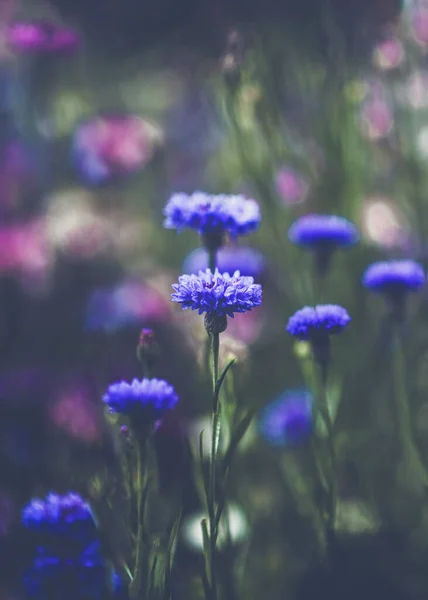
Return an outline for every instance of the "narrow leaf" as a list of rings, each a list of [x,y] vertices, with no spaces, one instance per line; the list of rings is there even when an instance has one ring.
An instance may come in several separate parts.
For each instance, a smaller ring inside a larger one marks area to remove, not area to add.
[[[211,562],[210,557],[211,556],[210,541],[208,532],[208,528],[207,519],[201,519],[201,523],[203,542],[203,547],[205,563],[205,569],[208,583],[210,583],[212,579],[211,574],[211,570],[210,566]]]
[[[228,362],[222,371],[217,380],[215,387],[215,396],[217,397],[219,393],[224,380],[228,372],[233,365],[236,361],[236,360],[237,359],[233,358],[228,361]]]
[[[230,465],[234,457],[237,447],[247,431],[250,425],[254,415],[254,410],[249,410],[237,426],[232,435],[230,443],[223,460],[223,468],[225,474],[230,469]]]

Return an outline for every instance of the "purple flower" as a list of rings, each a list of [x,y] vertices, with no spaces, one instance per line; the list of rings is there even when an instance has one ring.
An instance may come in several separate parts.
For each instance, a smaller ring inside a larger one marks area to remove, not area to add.
[[[17,51],[25,53],[39,54],[65,54],[74,52],[77,48],[79,44],[79,39],[77,35],[73,30],[56,24],[47,20],[37,20],[26,22],[17,22],[9,28],[8,35],[8,40],[11,46]]]
[[[285,391],[276,399],[268,404],[263,410],[259,419],[259,429],[262,436],[268,443],[274,446],[293,446],[306,441],[312,432],[313,428],[313,422],[312,407],[313,399],[311,394],[307,390],[301,389]]]
[[[94,536],[96,528],[92,513],[89,505],[77,494],[71,492],[65,495],[58,495],[54,493],[47,495],[45,499],[32,499],[28,505],[22,510],[22,523],[27,529],[35,531],[41,531],[50,533],[69,534],[77,533],[88,534],[90,538]]]
[[[390,261],[381,261],[371,264],[364,273],[362,280],[363,285],[374,292],[381,293],[394,297],[403,297],[409,292],[416,292],[425,284],[425,274],[422,266],[412,260],[392,260]]]
[[[205,313],[220,317],[229,316],[233,318],[234,314],[246,312],[262,303],[262,289],[260,285],[254,283],[254,278],[241,276],[238,270],[232,275],[226,273],[220,274],[217,268],[214,274],[207,268],[205,271],[201,271],[196,275],[180,275],[178,284],[173,284],[174,292],[171,296],[172,301],[181,304],[183,309],[198,310],[199,314]]]
[[[167,381],[154,378],[150,379],[145,378],[141,380],[134,379],[131,384],[124,381],[115,383],[109,386],[106,393],[103,397],[103,401],[107,404],[111,412],[122,414],[137,419],[141,422],[148,424],[154,423],[162,418],[166,412],[174,408],[178,401],[178,397],[173,387]]]
[[[288,236],[291,242],[297,245],[305,247],[313,250],[326,249],[332,250],[336,248],[341,248],[351,246],[357,243],[359,239],[359,235],[357,229],[353,223],[342,217],[331,215],[327,215],[309,214],[301,217],[294,222],[289,229]]]
[[[340,333],[348,324],[351,320],[346,310],[342,307],[335,305],[318,305],[314,307],[307,306],[298,311],[290,318],[286,330],[293,336],[303,341],[313,341],[320,337],[323,337],[327,335]]]
[[[217,267],[220,272],[233,272],[238,271],[244,276],[251,276],[257,278],[262,274],[265,268],[265,260],[261,252],[253,248],[244,246],[225,246],[218,250],[216,259]],[[209,264],[209,253],[205,248],[201,247],[194,250],[188,255],[183,264],[183,272],[189,274],[195,274],[208,268]]]
[[[180,231],[186,228],[196,229],[200,235],[209,235],[215,233],[223,234],[227,232],[234,238],[240,235],[245,235],[257,229],[261,220],[261,216],[259,206],[255,200],[248,199],[241,195],[211,195],[198,191],[190,195],[182,193],[174,194],[170,199],[164,209],[164,227],[168,229],[176,229]]]

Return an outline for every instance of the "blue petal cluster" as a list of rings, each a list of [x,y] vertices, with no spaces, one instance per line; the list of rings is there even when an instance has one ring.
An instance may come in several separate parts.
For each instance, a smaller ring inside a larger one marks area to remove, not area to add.
[[[216,258],[217,267],[220,272],[232,272],[239,271],[241,275],[246,276],[259,277],[263,272],[265,268],[265,261],[264,257],[260,251],[254,248],[246,246],[224,246],[218,250]],[[201,247],[194,250],[188,255],[183,264],[183,272],[189,274],[196,274],[200,271],[206,270],[209,266],[209,253],[205,248]]]
[[[34,540],[36,548],[32,562],[25,571],[23,582],[26,597],[42,600],[53,600],[60,597],[66,600],[101,600],[108,597],[109,586],[107,566],[101,552],[101,547],[91,510],[81,497],[73,493],[62,496],[50,493],[45,499],[33,499],[22,511],[22,523]]]
[[[347,312],[343,307],[336,305],[318,305],[314,307],[305,307],[297,311],[289,320],[286,330],[293,336],[303,341],[310,341],[318,338],[321,336],[340,333],[348,324],[351,320]]]
[[[44,499],[33,498],[29,503],[22,511],[22,522],[25,527],[30,530],[48,533],[59,534],[65,533],[70,536],[79,537],[83,542],[88,541],[92,541],[96,532],[96,528],[93,516],[89,506],[77,493],[69,493],[65,495],[60,495],[51,493]]]
[[[334,248],[347,247],[356,244],[359,240],[359,234],[357,229],[354,224],[345,218],[333,215],[328,215],[308,214],[297,219],[291,226],[288,233],[289,240],[294,244],[316,250],[320,248]]]
[[[261,216],[259,206],[255,200],[248,199],[241,195],[211,195],[198,191],[190,195],[182,193],[174,194],[170,199],[164,209],[164,227],[170,229],[176,229],[180,231],[186,228],[197,230],[199,234],[206,235],[215,232],[227,232],[233,237],[240,235],[245,235],[257,229],[261,220]]]
[[[171,296],[172,301],[181,304],[183,309],[198,310],[199,314],[205,313],[222,317],[227,315],[233,318],[234,313],[241,313],[249,311],[262,303],[262,286],[254,283],[253,277],[243,277],[238,270],[232,276],[228,273],[220,274],[218,270],[213,273],[208,268],[204,271],[200,271],[197,275],[180,275],[178,284],[172,284],[175,291]]]
[[[413,260],[394,260],[390,261],[381,261],[374,263],[368,267],[363,276],[362,281],[363,285],[369,289],[375,292],[396,295],[402,295],[408,292],[414,292],[420,289],[425,283],[425,274],[422,266]]]
[[[309,391],[302,389],[288,390],[267,405],[261,413],[259,420],[259,430],[262,436],[270,445],[277,446],[292,446],[297,445],[306,441],[313,431],[313,410],[312,412],[313,398]]]
[[[130,383],[124,381],[115,383],[109,386],[106,393],[103,397],[103,401],[108,405],[110,411],[136,418],[148,424],[153,423],[161,419],[166,412],[174,408],[178,401],[178,397],[172,385],[164,380],[154,378],[150,379],[145,378],[141,380],[135,379]]]

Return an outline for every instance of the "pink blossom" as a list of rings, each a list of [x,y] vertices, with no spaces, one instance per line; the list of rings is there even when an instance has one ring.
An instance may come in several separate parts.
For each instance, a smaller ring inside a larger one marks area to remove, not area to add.
[[[76,33],[72,30],[47,20],[37,20],[39,21],[18,22],[10,26],[7,35],[9,43],[14,50],[24,53],[39,54],[67,54],[75,51],[79,44],[79,39]]]
[[[56,426],[64,430],[71,436],[87,443],[93,443],[101,440],[102,430],[100,416],[96,410],[91,400],[89,392],[84,385],[76,384],[67,387],[59,392],[57,400],[50,410],[50,418]]]
[[[387,137],[393,127],[394,122],[392,112],[386,101],[377,98],[372,100],[367,101],[363,107],[361,113],[361,130],[364,136],[371,140],[375,141]]]
[[[411,13],[411,21],[410,25],[411,35],[418,45],[422,46],[426,46],[428,43],[428,7],[424,6],[418,6],[413,9]]]
[[[404,49],[402,44],[399,39],[391,37],[384,40],[376,46],[373,55],[374,64],[379,68],[383,70],[390,70],[395,68],[402,64],[404,59]]]
[[[109,116],[99,117],[88,121],[79,126],[74,134],[73,151],[74,160],[78,170],[84,179],[92,183],[102,183],[111,179],[128,175],[142,168],[152,157],[159,135],[156,128],[137,116],[125,115],[123,116]]]
[[[278,172],[275,179],[276,187],[278,193],[285,205],[290,205],[299,204],[305,201],[308,195],[309,189],[309,183],[295,171],[288,167],[283,167]]]

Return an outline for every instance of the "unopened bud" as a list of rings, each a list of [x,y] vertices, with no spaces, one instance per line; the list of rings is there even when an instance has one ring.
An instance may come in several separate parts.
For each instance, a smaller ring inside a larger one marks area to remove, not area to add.
[[[160,354],[160,349],[155,336],[154,331],[150,328],[143,328],[140,333],[139,340],[137,348],[137,356],[138,360],[142,363],[142,365],[148,368],[152,367],[156,362]]]

